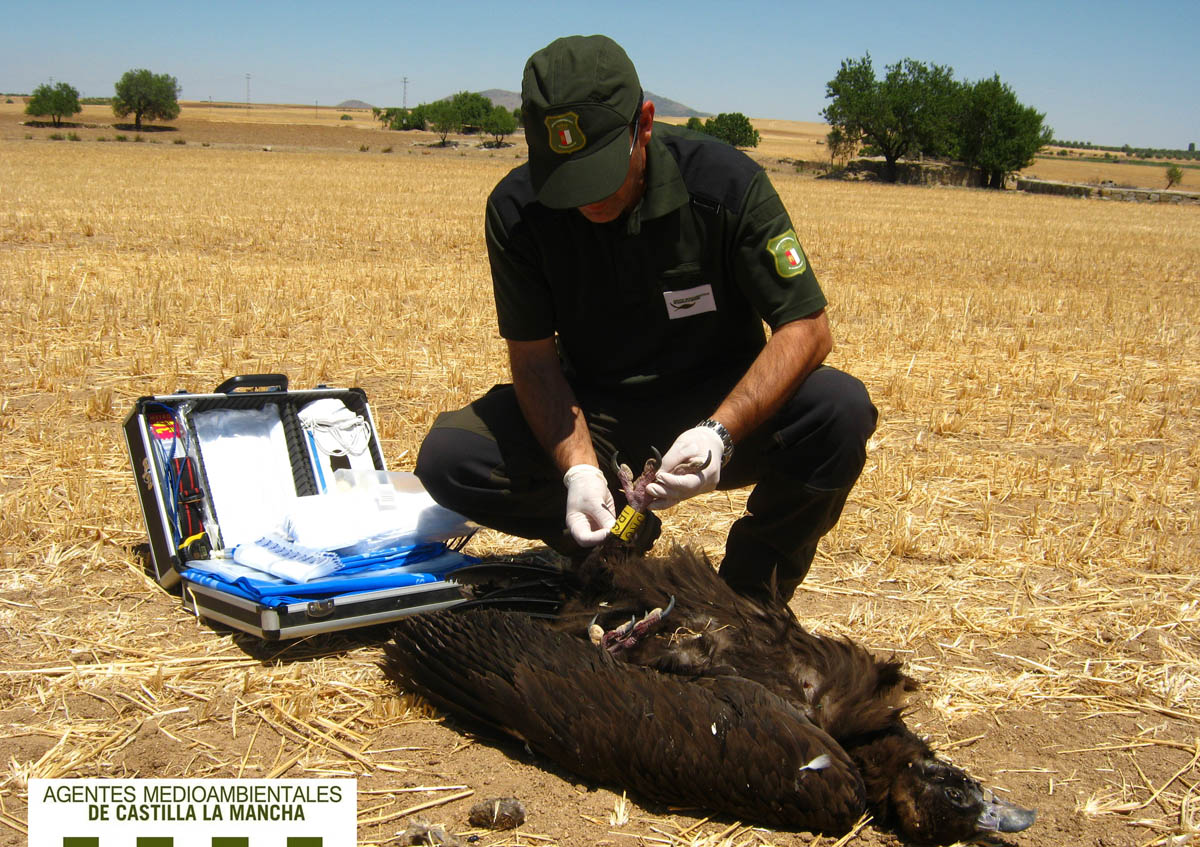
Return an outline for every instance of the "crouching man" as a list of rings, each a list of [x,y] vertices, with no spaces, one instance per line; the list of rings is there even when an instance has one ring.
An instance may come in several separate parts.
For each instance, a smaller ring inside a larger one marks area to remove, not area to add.
[[[654,121],[654,103],[645,99],[635,68],[621,47],[603,35],[559,39],[530,57],[524,70],[521,105],[530,159],[495,186],[486,206],[486,234],[500,334],[507,340],[513,382],[497,386],[465,408],[440,414],[421,446],[415,473],[436,501],[498,531],[543,542],[574,558],[602,540],[616,516],[612,454],[640,463],[654,446],[668,445],[651,507],[662,510],[706,491],[754,486],[744,515],[731,527],[719,575],[740,592],[762,595],[773,583],[787,600],[808,572],[819,539],[833,527],[860,472],[877,414],[860,380],[822,364],[833,345],[823,295],[788,215],[764,171],[742,152],[710,137]]]

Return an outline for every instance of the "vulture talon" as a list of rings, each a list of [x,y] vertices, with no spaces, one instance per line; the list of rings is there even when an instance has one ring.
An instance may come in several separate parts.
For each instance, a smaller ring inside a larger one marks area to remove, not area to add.
[[[630,621],[606,632],[594,622],[589,628],[590,639],[594,645],[602,647],[611,654],[635,647],[655,630],[675,607],[676,598],[673,594],[665,608],[655,608],[648,612],[639,620],[632,615]]]
[[[674,469],[673,473],[697,473],[704,470],[711,464],[713,456],[711,451],[709,451],[706,458],[698,464],[694,461],[683,462]]]

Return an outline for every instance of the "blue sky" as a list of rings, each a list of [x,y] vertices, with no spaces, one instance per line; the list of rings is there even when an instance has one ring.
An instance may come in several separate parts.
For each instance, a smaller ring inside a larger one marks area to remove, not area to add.
[[[0,0],[0,92],[25,92],[50,79],[72,83],[83,95],[108,96],[123,71],[141,66],[177,77],[184,99],[245,100],[247,73],[252,102],[332,105],[352,97],[383,106],[402,104],[405,76],[409,106],[462,90],[519,89],[521,70],[528,55],[561,34],[604,32],[622,44],[638,67],[644,87],[705,112],[740,111],[752,117],[816,121],[825,103],[825,86],[844,58],[871,53],[877,69],[905,57],[951,66],[958,78],[977,79],[998,73],[1023,102],[1045,112],[1056,137],[1118,145],[1177,147],[1200,141],[1200,3],[1195,0],[1012,2],[774,2],[715,0],[574,3],[569,0],[517,2],[344,0],[334,3],[211,0],[202,3]]]

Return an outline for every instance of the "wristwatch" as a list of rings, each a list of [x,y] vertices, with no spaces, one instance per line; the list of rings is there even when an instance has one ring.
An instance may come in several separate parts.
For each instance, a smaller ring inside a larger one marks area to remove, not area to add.
[[[720,438],[723,445],[723,449],[721,457],[721,467],[723,468],[727,465],[733,454],[734,450],[734,444],[731,436],[727,429],[718,421],[709,418],[700,422],[697,426],[712,429]]]

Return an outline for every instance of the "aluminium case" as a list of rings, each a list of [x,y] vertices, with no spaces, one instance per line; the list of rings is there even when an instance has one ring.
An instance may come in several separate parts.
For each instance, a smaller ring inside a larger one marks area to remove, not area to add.
[[[333,397],[367,422],[370,434],[368,449],[375,470],[387,470],[364,390],[319,386],[313,389],[289,390],[285,374],[254,374],[232,377],[208,394],[180,393],[139,397],[124,423],[124,434],[149,541],[148,558],[152,577],[165,589],[180,588],[184,607],[199,617],[271,640],[298,637],[382,623],[414,613],[449,607],[462,601],[463,593],[455,583],[440,579],[429,583],[361,592],[274,607],[183,578],[187,555],[180,550],[171,511],[161,451],[154,450],[153,416],[169,411],[185,421],[196,413],[216,409],[261,410],[272,404],[278,408],[297,496],[313,495],[319,492],[298,411],[313,401]],[[206,513],[220,517],[221,503],[212,501],[201,454],[192,454]]]

